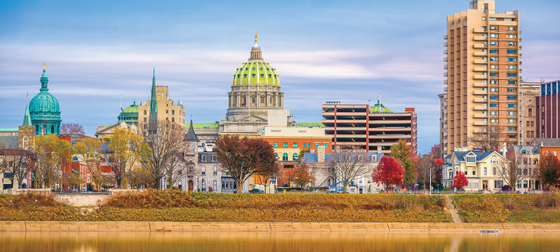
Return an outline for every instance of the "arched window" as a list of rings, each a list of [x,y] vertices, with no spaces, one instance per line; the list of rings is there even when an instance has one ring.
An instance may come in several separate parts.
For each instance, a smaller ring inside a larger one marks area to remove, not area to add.
[[[43,125],[42,135],[47,135],[47,126],[45,125]]]
[[[201,188],[202,192],[206,192],[206,183],[204,179],[202,179],[201,184]]]
[[[52,134],[56,134],[55,130],[54,129],[54,125],[51,125],[51,132]]]
[[[298,155],[299,154],[295,153],[293,155],[293,161],[297,161],[298,159]]]
[[[213,167],[213,175],[216,176],[217,176],[217,167],[215,164]]]
[[[202,166],[201,169],[202,176],[205,176],[206,170],[205,166]]]
[[[377,156],[376,155],[372,155],[371,157],[371,161],[373,162],[377,162]]]
[[[29,144],[28,141],[28,137],[26,136],[24,136],[23,139],[23,149],[28,149],[29,145],[28,147]]]
[[[202,155],[201,157],[201,161],[204,162],[208,161],[207,160],[207,159],[206,155]]]
[[[288,161],[288,154],[286,153],[283,154],[283,159],[281,160],[285,161]]]
[[[213,186],[212,187],[213,191],[217,191],[217,180],[214,180],[213,182]]]

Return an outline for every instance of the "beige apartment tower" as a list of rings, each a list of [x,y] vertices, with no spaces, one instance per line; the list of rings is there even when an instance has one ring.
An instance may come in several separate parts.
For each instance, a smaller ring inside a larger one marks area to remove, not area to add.
[[[522,32],[519,28],[519,11],[496,14],[494,1],[484,0],[473,0],[469,10],[447,16],[447,33],[444,37],[445,55],[444,76],[448,78],[444,82],[448,96],[448,151],[458,147],[474,148],[468,140],[472,135],[489,128],[500,129],[502,141],[516,144],[519,138],[518,115],[519,106],[518,101],[519,83],[521,79],[520,45]]]
[[[180,125],[185,125],[185,111],[184,107],[181,102],[174,103],[174,101],[169,98],[168,87],[166,86],[155,86],[156,93],[157,109],[157,119],[176,123]],[[139,128],[143,129],[147,124],[149,119],[150,111],[150,105],[151,101],[149,99],[146,104],[138,106],[138,118]]]

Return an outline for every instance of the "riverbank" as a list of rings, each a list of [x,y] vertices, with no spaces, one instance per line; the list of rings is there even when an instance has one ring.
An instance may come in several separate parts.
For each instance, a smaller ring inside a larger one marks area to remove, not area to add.
[[[323,223],[313,222],[309,223],[303,222],[133,222],[116,222],[48,221],[35,222],[31,221],[23,221],[21,222],[0,222],[0,232],[14,232],[18,231],[31,232],[37,231],[41,232],[58,231],[91,232],[105,232],[109,231],[128,232],[409,232],[430,232],[434,233],[467,232],[480,232],[480,230],[498,230],[505,233],[512,232],[533,232],[537,233],[552,232],[560,232],[560,224],[512,223]]]

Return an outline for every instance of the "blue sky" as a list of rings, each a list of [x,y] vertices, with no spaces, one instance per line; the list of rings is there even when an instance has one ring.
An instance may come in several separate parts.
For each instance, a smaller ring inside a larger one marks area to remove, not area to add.
[[[152,68],[156,66],[156,77],[161,85],[169,86],[171,98],[184,104],[187,116],[192,114],[195,122],[210,122],[222,120],[225,116],[232,75],[237,67],[248,58],[255,32],[259,30],[259,41],[265,60],[278,69],[286,106],[294,115],[294,120],[302,122],[321,121],[321,106],[325,101],[336,100],[345,103],[374,103],[381,93],[383,103],[394,111],[403,111],[405,107],[415,107],[418,115],[418,144],[420,152],[425,153],[439,140],[439,100],[437,94],[443,91],[445,16],[468,9],[469,1],[440,1],[236,1],[75,1],[0,1],[0,2],[0,127],[15,127],[21,124],[26,103],[25,92],[29,92],[30,99],[39,92],[42,63],[46,61],[50,92],[60,101],[63,123],[78,123],[84,126],[88,135],[93,135],[96,126],[114,124],[120,111],[120,96],[125,108],[133,102],[147,101],[150,93]],[[520,21],[523,32],[523,78],[529,81],[560,79],[560,14],[560,1],[496,0],[496,12],[520,10]]]

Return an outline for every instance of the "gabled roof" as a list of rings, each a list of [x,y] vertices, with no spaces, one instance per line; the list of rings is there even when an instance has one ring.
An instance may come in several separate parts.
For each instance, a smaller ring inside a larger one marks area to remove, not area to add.
[[[185,141],[192,142],[198,142],[199,140],[194,130],[193,126],[192,119],[191,120],[190,125],[187,133],[185,137]]]
[[[471,151],[459,152],[461,151],[457,151],[452,155],[455,155],[460,162],[463,161],[465,161],[465,156],[466,156],[471,153],[476,155],[476,158],[477,162],[482,160],[494,153],[498,153],[494,151],[490,152],[485,152]]]
[[[560,138],[535,138],[533,142],[534,145],[536,141],[536,144],[540,147],[560,147]]]

